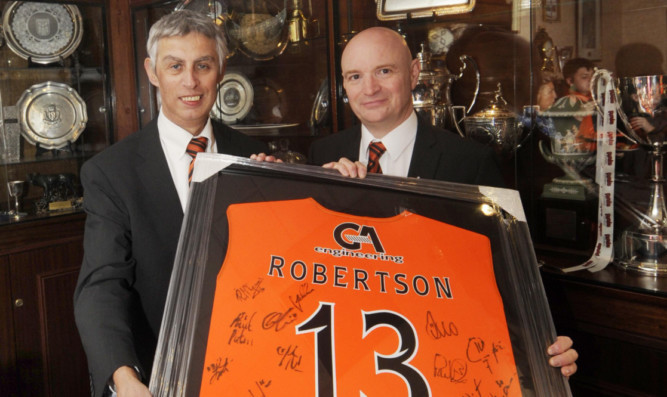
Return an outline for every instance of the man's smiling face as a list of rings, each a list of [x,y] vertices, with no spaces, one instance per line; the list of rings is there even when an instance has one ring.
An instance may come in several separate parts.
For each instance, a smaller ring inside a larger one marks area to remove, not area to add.
[[[219,62],[216,50],[216,42],[198,33],[190,33],[184,36],[174,36],[161,39],[158,44],[154,71],[148,58],[144,64],[151,83],[160,89],[161,111],[171,121],[195,135],[199,134],[207,122],[210,112],[217,98],[217,85],[222,80],[223,74],[219,67]]]

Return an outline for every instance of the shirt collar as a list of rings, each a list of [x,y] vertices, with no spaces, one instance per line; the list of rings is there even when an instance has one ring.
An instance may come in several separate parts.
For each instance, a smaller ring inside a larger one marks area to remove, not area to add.
[[[187,146],[193,137],[193,135],[167,118],[161,111],[158,116],[158,131],[160,138],[164,143],[167,154],[170,158],[178,158],[185,155]],[[209,118],[205,126],[198,136],[208,138],[206,152],[210,152],[213,144],[212,135],[212,126],[210,118]]]
[[[367,151],[368,145],[374,141],[381,141],[384,145],[392,158],[397,158],[402,155],[405,150],[409,148],[416,138],[418,123],[418,119],[414,110],[407,119],[393,130],[388,133],[381,139],[376,139],[364,125],[362,125],[361,132],[361,137],[360,148],[365,151]]]

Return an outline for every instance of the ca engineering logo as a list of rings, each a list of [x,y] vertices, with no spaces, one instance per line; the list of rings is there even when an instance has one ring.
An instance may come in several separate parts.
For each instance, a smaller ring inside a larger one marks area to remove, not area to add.
[[[359,250],[362,243],[372,244],[376,253],[385,253],[385,251],[374,227],[368,226],[361,226],[354,223],[343,223],[334,228],[334,239],[342,248],[353,250]],[[358,233],[347,233],[345,232],[351,230]]]
[[[316,252],[327,254],[337,257],[347,256],[374,260],[389,261],[396,263],[403,263],[403,256],[387,255],[375,228],[371,226],[361,225],[350,222],[338,224],[334,229],[333,234],[334,240],[342,249],[315,247]],[[371,245],[374,253],[359,252],[367,244]]]

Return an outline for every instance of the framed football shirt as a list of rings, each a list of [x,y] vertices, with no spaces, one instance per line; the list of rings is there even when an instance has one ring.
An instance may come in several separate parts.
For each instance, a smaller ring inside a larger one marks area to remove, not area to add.
[[[198,167],[209,161],[213,169],[224,167],[204,180],[194,184],[181,235],[151,381],[153,395],[212,396],[462,396],[487,395],[510,396],[569,396],[567,381],[547,363],[546,347],[556,339],[525,221],[514,191],[423,180],[372,175],[363,180],[346,178],[318,167],[261,163],[219,155],[198,157]]]

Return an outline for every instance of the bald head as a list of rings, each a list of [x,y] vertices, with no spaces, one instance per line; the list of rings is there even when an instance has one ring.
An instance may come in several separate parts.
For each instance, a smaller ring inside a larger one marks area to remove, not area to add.
[[[410,50],[402,36],[395,31],[384,27],[373,27],[362,31],[354,36],[348,43],[343,52],[341,62],[342,65],[351,62],[353,57],[367,53],[369,50],[374,49],[391,52],[396,61],[404,64],[409,65],[412,59]]]
[[[341,65],[344,86],[352,109],[355,114],[376,138],[380,138],[398,126],[412,114],[412,90],[418,82],[419,64],[416,59],[412,59],[410,51],[402,36],[390,29],[382,27],[373,27],[360,32],[349,41],[342,54]]]

